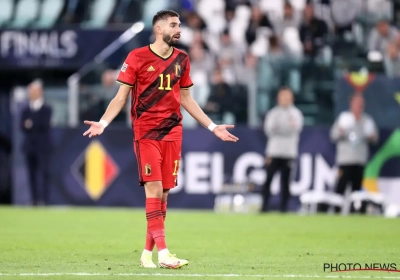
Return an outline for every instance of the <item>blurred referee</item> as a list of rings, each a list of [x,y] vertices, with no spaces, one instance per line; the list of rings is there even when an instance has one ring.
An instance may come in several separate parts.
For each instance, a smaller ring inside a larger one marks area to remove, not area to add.
[[[272,179],[277,171],[281,171],[281,195],[280,212],[287,212],[287,206],[290,195],[289,190],[292,167],[298,155],[298,148],[299,136],[303,128],[303,116],[300,110],[293,105],[293,94],[289,87],[282,87],[278,93],[278,105],[268,112],[265,119],[264,126],[264,130],[268,140],[266,151],[266,162],[267,178],[262,192],[263,198],[262,212],[268,211],[268,204],[271,191],[270,190]]]

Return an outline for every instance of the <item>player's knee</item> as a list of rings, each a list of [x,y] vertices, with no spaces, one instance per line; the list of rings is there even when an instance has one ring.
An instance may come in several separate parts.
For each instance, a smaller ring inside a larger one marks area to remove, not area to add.
[[[163,196],[163,191],[162,182],[160,181],[155,181],[153,182],[147,182],[145,183],[146,197],[149,198],[160,198],[160,200]]]
[[[169,191],[169,189],[163,189],[162,200],[164,202],[166,202],[168,197]]]

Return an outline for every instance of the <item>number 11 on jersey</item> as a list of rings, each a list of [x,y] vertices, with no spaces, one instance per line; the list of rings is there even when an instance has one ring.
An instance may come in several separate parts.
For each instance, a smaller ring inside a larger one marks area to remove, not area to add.
[[[162,86],[164,85],[164,74],[161,74],[159,75],[160,79],[160,86],[157,88],[160,90],[169,90],[173,89],[171,87],[171,78],[170,74],[165,75],[165,76],[167,79],[167,85],[166,87]]]
[[[174,171],[172,175],[174,176],[177,175],[179,164],[179,160],[175,160],[174,163]]]

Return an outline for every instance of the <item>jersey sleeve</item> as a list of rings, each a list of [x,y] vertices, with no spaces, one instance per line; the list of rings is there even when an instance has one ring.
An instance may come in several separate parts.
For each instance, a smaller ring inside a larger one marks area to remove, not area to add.
[[[121,68],[116,82],[130,87],[133,87],[136,81],[137,77],[137,70],[136,72],[137,63],[135,55],[131,52],[127,57],[123,64]]]
[[[185,89],[187,89],[193,86],[193,83],[190,76],[190,62],[189,58],[187,58],[186,67],[181,79],[180,80],[180,88]]]

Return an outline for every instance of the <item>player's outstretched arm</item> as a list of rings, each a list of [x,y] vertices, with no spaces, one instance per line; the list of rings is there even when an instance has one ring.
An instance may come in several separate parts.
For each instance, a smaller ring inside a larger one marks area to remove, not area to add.
[[[90,126],[88,130],[84,132],[83,136],[89,136],[89,138],[95,137],[103,133],[104,130],[121,111],[125,105],[130,91],[130,87],[123,85],[121,85],[115,97],[111,101],[108,106],[106,111],[99,122],[93,121],[89,121],[85,120],[84,123]]]
[[[188,113],[202,125],[207,128],[211,131],[219,138],[224,141],[228,141],[235,142],[239,140],[238,138],[227,131],[228,128],[233,128],[235,125],[217,125],[213,123],[211,119],[207,116],[192,97],[190,93],[190,89],[180,89],[181,100],[181,104]]]

